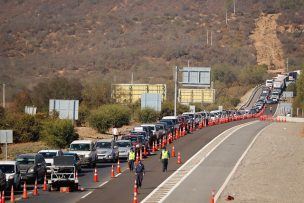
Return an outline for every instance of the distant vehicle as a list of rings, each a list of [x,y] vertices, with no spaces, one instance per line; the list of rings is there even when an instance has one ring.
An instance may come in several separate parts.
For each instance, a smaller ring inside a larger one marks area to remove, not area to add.
[[[128,158],[128,156],[132,146],[132,144],[130,140],[118,140],[116,143],[118,147],[119,154],[119,158]]]
[[[65,153],[64,151],[63,156],[72,156],[74,160],[74,164],[76,171],[80,173],[82,171],[81,162],[80,158],[79,157],[76,153],[66,152]]]
[[[6,178],[6,189],[10,191],[12,184],[15,190],[19,190],[21,187],[21,177],[20,173],[19,164],[15,161],[0,161],[0,171],[4,173]],[[1,187],[1,177],[0,179],[0,189]],[[3,191],[2,189],[1,191]]]
[[[96,141],[95,146],[97,153],[98,161],[106,161],[117,162],[119,158],[119,154],[118,147],[115,141],[110,139],[104,139]]]
[[[29,182],[33,182],[37,179],[39,181],[43,181],[47,170],[46,163],[42,155],[37,153],[38,154],[21,154],[17,156],[16,161],[19,164],[21,176],[21,180],[24,181]]]
[[[157,125],[159,129],[160,129],[157,137],[157,140],[161,139],[168,134],[169,130],[166,129],[166,125],[168,124],[164,123],[156,123],[156,127]]]
[[[97,159],[97,155],[95,145],[93,141],[91,140],[74,140],[70,145],[70,147],[69,152],[76,153],[78,154],[81,160],[82,165],[84,165],[92,168],[96,166]]]
[[[271,78],[270,80],[266,80],[265,86],[271,88],[273,87],[273,81]]]
[[[143,150],[143,149],[146,144],[146,142],[143,136],[141,135],[134,135],[130,134],[128,135],[123,135],[121,139],[122,140],[130,140],[133,148],[135,149],[135,151]]]
[[[42,150],[37,153],[41,154],[44,158],[46,163],[47,169],[47,174],[50,174],[51,172],[51,168],[53,164],[53,158],[56,156],[62,156],[63,154],[64,153],[60,150]]]
[[[173,124],[173,130],[179,129],[180,125],[179,124],[179,118],[176,116],[166,116],[162,118],[161,121],[168,120],[172,122]]]
[[[1,191],[5,191],[6,189],[6,177],[5,172],[4,174],[1,170],[0,173],[0,189]]]

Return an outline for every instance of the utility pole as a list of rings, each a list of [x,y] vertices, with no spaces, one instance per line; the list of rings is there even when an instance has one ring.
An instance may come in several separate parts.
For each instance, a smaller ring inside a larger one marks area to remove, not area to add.
[[[233,0],[234,6],[234,16],[236,12],[236,0]]]
[[[210,37],[210,43],[212,47],[212,32],[211,30]]]
[[[5,83],[3,83],[3,108],[5,108]]]
[[[227,11],[227,7],[226,9],[226,25],[228,25],[228,17],[227,14],[228,16]]]
[[[178,82],[178,68],[176,65],[174,75],[175,75],[174,78],[175,87],[174,96],[174,116],[178,115],[177,114],[177,96],[178,86],[177,88]]]
[[[289,59],[287,57],[286,64],[286,71],[288,74],[289,68]]]
[[[131,78],[131,84],[133,84],[134,80],[134,75],[132,71]]]
[[[209,44],[208,37],[209,39],[208,32],[208,28],[207,31],[207,45]]]

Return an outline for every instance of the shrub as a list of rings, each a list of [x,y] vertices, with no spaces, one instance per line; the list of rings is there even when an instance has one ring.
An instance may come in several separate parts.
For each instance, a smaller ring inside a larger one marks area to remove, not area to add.
[[[44,141],[49,145],[55,147],[63,148],[67,147],[70,143],[79,137],[77,133],[75,132],[74,127],[71,120],[50,119],[43,123],[41,135],[43,141]]]
[[[90,114],[90,110],[89,109],[86,105],[82,104],[79,107],[78,118],[77,122],[76,120],[77,126],[81,126],[85,125]]]
[[[34,116],[28,115],[27,114],[15,113],[10,112],[6,114],[5,123],[6,127],[13,129],[13,136],[14,142],[26,142],[37,141],[39,138],[39,133],[41,128],[41,124],[38,119]]]
[[[137,117],[138,121],[140,121],[142,123],[148,123],[155,122],[159,119],[160,113],[154,110],[155,109],[148,108],[144,108],[146,109],[138,110],[137,113]]]
[[[130,118],[130,112],[129,108],[124,106],[115,104],[110,104],[112,105],[104,105],[95,110],[91,112],[91,114],[89,118],[89,122],[92,127],[96,129],[101,133],[105,133],[111,126],[120,127],[129,124]]]

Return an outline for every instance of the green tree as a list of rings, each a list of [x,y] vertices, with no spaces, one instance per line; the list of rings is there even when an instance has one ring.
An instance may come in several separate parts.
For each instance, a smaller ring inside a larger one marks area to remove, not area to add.
[[[68,146],[71,142],[75,140],[79,137],[77,133],[75,132],[74,127],[71,121],[71,120],[50,119],[49,119],[43,123],[43,125],[41,133],[42,140],[46,142],[49,145],[55,147],[64,148]]]
[[[295,98],[293,105],[295,108],[293,109],[300,108],[304,109],[304,74],[302,73],[298,78],[296,82],[296,88],[297,96]],[[303,69],[302,70],[303,72]]]
[[[94,82],[86,82],[83,87],[82,93],[83,101],[87,106],[92,107],[98,107],[104,104],[106,104],[110,102],[111,100],[111,85],[109,82],[105,81],[100,81],[102,82],[96,81],[92,81]]]
[[[155,109],[148,108],[147,108],[140,110],[140,108],[137,112],[137,117],[138,121],[140,121],[142,123],[148,123],[155,122],[159,119],[160,113],[154,110]]]
[[[129,124],[131,116],[130,111],[128,107],[116,104],[111,104],[107,105],[104,105],[95,110],[92,111],[91,114],[89,118],[89,122],[92,127],[98,130],[98,132],[105,133],[111,126],[120,127]]]

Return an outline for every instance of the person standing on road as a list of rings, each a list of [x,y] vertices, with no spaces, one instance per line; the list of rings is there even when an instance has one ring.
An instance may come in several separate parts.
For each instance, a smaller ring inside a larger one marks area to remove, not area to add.
[[[270,113],[272,113],[272,106],[270,106]]]
[[[135,169],[135,172],[137,188],[140,188],[142,185],[143,177],[145,174],[145,168],[143,163],[141,162],[143,161],[139,161],[139,162]]]
[[[135,153],[131,147],[131,151],[130,149],[128,160],[130,172],[131,171],[135,170],[134,169],[135,154]]]
[[[118,139],[118,129],[117,128],[113,126],[112,131],[112,133],[114,141],[117,141]]]
[[[162,150],[161,155],[160,153],[160,158],[162,162],[162,170],[163,172],[167,172],[168,163],[169,157],[170,159],[170,154],[168,150],[167,150],[165,146]]]

